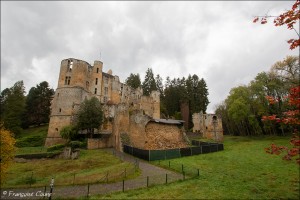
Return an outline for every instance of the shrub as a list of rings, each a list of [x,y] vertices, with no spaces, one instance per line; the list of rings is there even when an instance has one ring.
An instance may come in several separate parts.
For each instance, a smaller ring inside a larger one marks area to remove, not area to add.
[[[76,137],[78,132],[77,131],[76,127],[71,125],[69,125],[64,127],[63,127],[60,132],[60,134],[63,139],[72,140]]]
[[[79,148],[82,146],[82,142],[78,141],[72,141],[67,145],[70,146],[72,149]]]
[[[15,156],[15,158],[33,159],[49,158],[52,158],[57,155],[61,153],[61,151],[60,150],[56,150],[56,151],[47,152],[43,153],[39,153],[25,154],[20,154]]]
[[[18,139],[17,138],[16,146],[19,147],[30,147],[43,146],[44,144],[44,136],[40,135],[35,135],[33,136],[29,136]]]
[[[66,146],[63,144],[56,144],[58,145],[54,145],[47,148],[47,152],[58,150],[60,150],[64,148]]]
[[[86,148],[87,146],[87,140],[83,140],[85,141],[73,141],[69,142],[68,146],[72,148],[72,149],[81,148]]]

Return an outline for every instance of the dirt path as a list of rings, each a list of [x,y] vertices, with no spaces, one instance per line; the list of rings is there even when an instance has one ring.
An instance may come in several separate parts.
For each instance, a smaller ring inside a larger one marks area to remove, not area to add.
[[[134,189],[147,187],[147,178],[148,176],[148,185],[165,184],[167,179],[168,183],[178,180],[183,178],[182,174],[179,174],[150,164],[146,161],[139,159],[127,154],[120,152],[114,152],[116,156],[120,158],[125,161],[133,163],[137,163],[142,172],[140,176],[134,179],[129,180],[125,180],[124,185],[124,190]],[[103,184],[91,184],[88,189],[88,185],[62,186],[58,186],[53,189],[52,199],[69,198],[83,196],[87,196],[88,191],[90,195],[102,194],[106,194],[123,190],[123,182],[115,182],[117,183]],[[1,189],[1,199],[43,199],[44,188],[28,188],[26,189]],[[113,153],[114,149],[104,149],[112,153]],[[49,194],[49,186],[46,191],[46,195]],[[48,199],[47,195],[44,199]],[[19,197],[22,195],[23,193],[23,197]]]

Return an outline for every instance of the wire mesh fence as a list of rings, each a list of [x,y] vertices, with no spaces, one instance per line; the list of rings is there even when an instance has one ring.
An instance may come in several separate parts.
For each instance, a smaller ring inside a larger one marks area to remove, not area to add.
[[[54,177],[56,186],[73,185],[77,185],[91,183],[108,183],[115,182],[134,177],[139,169],[137,164],[133,164],[135,165],[124,168],[120,170],[109,170],[98,172],[91,171],[76,173],[54,174],[53,175],[49,174],[41,174],[37,171],[38,172],[32,171],[26,172],[21,176],[16,174],[10,173],[9,178],[7,185],[11,185],[14,187],[39,187],[49,183],[49,181]]]
[[[193,147],[181,148],[174,149],[156,150],[149,150],[139,149],[131,146],[123,145],[123,150],[124,152],[139,158],[149,161],[161,160],[165,160],[170,159],[196,155],[214,152],[224,150],[224,145],[220,143],[210,143],[192,140],[192,145],[194,145]]]
[[[157,160],[153,162],[163,168],[167,169],[169,170],[161,173],[154,172],[153,175],[142,175],[132,179],[128,178],[139,169],[139,160],[123,153],[112,151],[112,153],[120,158],[120,159],[125,160],[131,159],[131,162],[134,163],[133,167],[115,172],[108,171],[101,173],[101,176],[97,176],[93,175],[89,176],[82,174],[70,174],[63,177],[53,177],[54,181],[53,192],[49,186],[50,178],[48,176],[44,181],[40,181],[38,175],[33,172],[28,172],[26,185],[33,187],[28,190],[40,190],[40,193],[44,192],[46,194],[56,198],[75,197],[83,196],[88,197],[91,195],[100,194],[106,194],[114,192],[126,191],[133,189],[151,187],[157,185],[166,185],[179,180],[183,180],[197,176],[199,176],[199,170],[191,167],[168,160]],[[186,150],[182,149],[181,153],[187,153],[193,150]],[[84,178],[86,182],[80,182],[81,178]],[[57,186],[69,185],[66,187],[57,187]],[[173,151],[174,154],[181,152],[179,151]],[[16,192],[19,190],[15,189],[13,190]],[[42,186],[44,187],[37,187]]]
[[[49,185],[50,180],[48,181],[48,185],[41,187],[37,187],[27,188],[26,191],[30,191],[33,194],[45,194],[45,196],[41,196],[37,197],[35,196],[31,196],[30,199],[38,199],[49,198],[49,196],[60,199],[61,198],[74,197],[78,198],[80,196],[84,197],[88,197],[92,195],[101,194],[106,194],[114,192],[127,191],[127,190],[150,187],[158,185],[167,185],[179,180],[184,180],[188,178],[184,173],[180,174],[171,172],[166,172],[168,173],[149,176],[140,176],[134,179],[122,179],[126,177],[128,170],[121,172],[123,178],[119,181],[115,182],[111,182],[105,183],[107,176],[102,179],[103,182],[98,184],[94,183],[88,183],[80,185],[74,185],[70,184],[70,185],[66,187],[59,187],[59,179],[54,178],[53,183],[52,189]],[[19,189],[15,188],[13,193],[17,194],[23,192],[24,194],[24,189]],[[188,168],[183,168],[186,170],[183,172],[189,171]],[[2,193],[5,189],[1,189]]]

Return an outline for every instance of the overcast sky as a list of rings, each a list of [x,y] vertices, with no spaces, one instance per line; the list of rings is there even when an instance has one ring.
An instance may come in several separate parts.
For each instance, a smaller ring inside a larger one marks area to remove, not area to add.
[[[23,80],[27,91],[32,87],[43,81],[47,81],[53,89],[57,88],[58,78],[61,60],[68,58],[74,58],[86,61],[93,64],[94,60],[100,60],[104,63],[103,71],[112,70],[114,75],[118,75],[123,83],[130,73],[139,73],[143,82],[146,70],[151,67],[155,75],[160,74],[164,80],[168,76],[175,78],[196,74],[201,78],[205,78],[209,91],[209,104],[207,112],[213,112],[216,105],[226,98],[231,88],[244,84],[248,84],[259,72],[266,71],[277,61],[282,60],[288,55],[299,55],[299,49],[291,51],[286,41],[292,38],[296,38],[296,33],[283,27],[275,27],[271,19],[267,25],[253,24],[253,16],[268,14],[277,15],[292,7],[293,1],[269,1],[229,2],[223,1],[160,2],[156,1],[128,2],[83,2],[79,1],[71,2],[66,1],[50,2],[5,2],[1,1],[1,90],[12,86],[16,81]]]

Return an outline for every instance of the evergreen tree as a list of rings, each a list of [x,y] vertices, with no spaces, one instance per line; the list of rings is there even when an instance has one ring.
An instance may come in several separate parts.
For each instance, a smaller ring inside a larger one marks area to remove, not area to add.
[[[125,83],[129,86],[135,89],[136,89],[141,86],[141,82],[140,77],[138,73],[137,74],[133,74],[131,73],[129,77],[126,79]]]
[[[163,98],[164,94],[163,93],[164,89],[163,84],[163,80],[158,73],[155,78],[156,86],[157,90],[160,92],[160,97]]]
[[[208,97],[208,91],[206,83],[204,79],[203,78],[199,80],[199,78],[195,73],[193,76],[189,75],[186,81],[186,89],[189,97],[190,113],[196,113],[202,111],[205,113],[208,105],[209,104]]]
[[[142,86],[144,95],[149,96],[151,92],[157,90],[156,83],[155,81],[153,72],[151,68],[148,68],[146,72],[145,78],[143,83]]]
[[[32,87],[29,92],[26,99],[26,115],[25,113],[26,119],[26,125],[39,125],[43,123],[49,123],[50,109],[52,97],[54,94],[54,90],[49,88],[49,86],[48,82],[44,81],[43,81],[35,87]]]
[[[14,84],[14,86],[8,89],[3,90],[1,94],[1,106],[3,106],[3,111],[1,111],[2,116],[1,116],[3,120],[5,128],[6,128],[16,135],[18,135],[22,130],[21,126],[22,124],[22,117],[24,113],[25,107],[25,88],[23,82],[24,81],[19,81]]]
[[[199,94],[199,99],[197,99],[199,102],[199,107],[196,107],[196,112],[200,112],[201,111],[206,112],[207,107],[209,103],[210,103],[208,99],[208,94],[209,96],[207,85],[204,79],[202,78],[201,78],[198,84],[198,89],[197,87]]]

